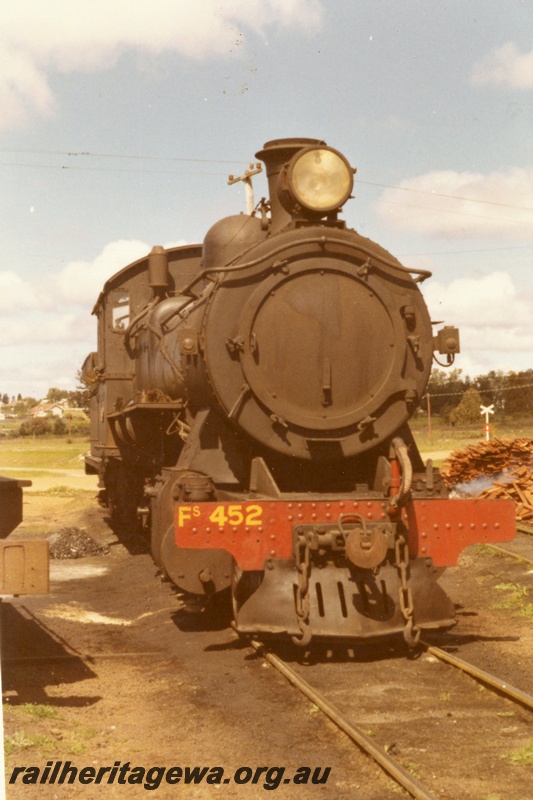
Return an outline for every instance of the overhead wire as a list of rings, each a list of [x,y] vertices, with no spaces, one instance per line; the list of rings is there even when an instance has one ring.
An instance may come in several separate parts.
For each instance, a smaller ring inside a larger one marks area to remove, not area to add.
[[[494,206],[533,211],[533,207],[524,206],[512,204],[502,203],[494,201],[472,198],[456,195],[413,188],[414,187],[395,186],[391,185],[358,180],[357,183],[376,187],[392,189],[400,191],[410,192],[451,199],[460,200],[466,202],[473,202],[481,204],[494,205]]]
[[[507,219],[493,215],[494,216],[473,213],[466,211],[436,207],[414,205],[410,203],[403,203],[385,200],[381,200],[382,203],[386,205],[397,205],[406,208],[411,208],[427,212],[440,214],[444,213],[465,216],[473,217],[477,219],[496,220],[500,223],[503,222],[508,222],[516,225],[517,223],[524,224],[524,220]],[[523,208],[522,210],[533,212],[533,208],[529,209]],[[429,194],[433,196],[431,192]]]
[[[533,388],[533,383],[532,383],[518,385],[497,387],[493,386],[485,387],[480,389],[472,384],[462,391],[444,392],[437,391],[435,387],[428,386],[428,390],[424,394],[421,399],[423,399],[429,395],[432,398],[439,399],[445,397],[454,397],[463,396],[468,389],[469,388],[476,388],[480,394],[492,394],[498,392],[505,392]],[[485,378],[487,375],[480,375],[479,378]],[[505,373],[504,377],[509,377],[509,373]]]
[[[450,255],[454,255],[474,253],[482,253],[486,252],[488,253],[502,251],[517,250],[532,249],[533,244],[528,245],[489,248],[445,251],[439,251],[420,253],[398,253],[397,256],[402,257],[429,256]]]
[[[11,153],[58,156],[70,158],[93,158],[167,162],[199,164],[224,164],[228,165],[247,164],[250,161],[240,160],[196,158],[174,156],[154,156],[135,154],[101,153],[90,151],[61,151],[38,149],[12,148],[0,148],[0,152]],[[8,162],[0,162],[0,166],[40,169],[58,169],[64,171],[90,171],[119,172],[133,174],[169,174],[174,177],[203,176],[221,176],[227,174],[222,172],[192,171],[174,172],[167,169],[163,170],[130,169],[117,167],[97,167],[66,164],[47,164]],[[533,208],[480,199],[470,198],[376,182],[357,180],[358,185],[371,186],[452,199],[525,211],[533,211]],[[445,213],[487,219],[493,219],[492,217],[454,209],[442,209],[384,200],[383,203],[419,209],[429,212]],[[521,247],[490,248],[460,251],[445,251],[433,253],[414,254],[416,255],[454,255],[464,253],[474,253],[524,249],[531,249],[532,245],[526,245]],[[499,218],[499,222],[517,223],[513,220]],[[413,257],[413,254],[402,254],[402,257]]]
[[[205,171],[197,172],[179,172],[164,170],[145,170],[121,168],[115,167],[109,168],[82,166],[39,164],[28,164],[12,162],[8,163],[0,162],[0,166],[9,166],[26,168],[45,169],[53,169],[65,171],[82,171],[105,172],[117,172],[134,174],[139,175],[155,174],[176,176],[205,175],[214,175],[219,176],[227,174],[222,172],[209,172]]]
[[[86,157],[109,158],[143,160],[168,161],[187,162],[237,164],[237,163],[248,164],[248,160],[242,160],[238,159],[230,160],[213,159],[165,156],[152,156],[129,154],[120,154],[100,153],[88,151],[67,151],[37,150],[17,148],[0,148],[0,152],[23,153],[45,155],[57,155],[71,157]]]
[[[42,155],[57,155],[65,157],[76,157],[155,161],[195,163],[229,164],[233,165],[240,164],[248,164],[250,160],[238,159],[231,160],[225,159],[213,159],[170,156],[154,156],[135,154],[102,153],[90,151],[62,151],[13,148],[0,148],[0,152],[22,153]],[[358,180],[356,184],[397,190],[462,201],[528,211],[533,211],[533,207],[511,204],[456,195],[376,182]],[[115,168],[98,167],[94,168],[78,167],[63,165],[44,165],[58,169],[92,169],[104,171],[120,171]],[[34,164],[8,164],[2,163],[0,166],[19,166],[38,167],[42,165]],[[451,211],[444,209],[436,209],[450,213],[466,213],[457,211]]]

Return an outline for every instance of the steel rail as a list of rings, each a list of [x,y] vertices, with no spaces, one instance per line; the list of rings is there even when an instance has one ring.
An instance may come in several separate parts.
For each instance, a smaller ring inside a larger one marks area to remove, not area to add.
[[[377,744],[361,730],[348,721],[344,715],[338,709],[301,677],[279,657],[267,651],[262,643],[252,639],[250,643],[254,650],[279,671],[283,676],[306,696],[364,751],[374,759],[384,770],[416,800],[436,800],[435,795],[431,794],[425,787],[400,765],[382,748]]]
[[[497,545],[491,544],[487,544],[486,546],[500,553],[513,558],[516,560],[521,561],[533,565],[533,560],[527,557],[520,554],[509,551]]]
[[[526,693],[510,684],[456,656],[453,655],[438,647],[430,645],[421,640],[422,645],[428,653],[468,674],[477,680],[491,687],[510,699],[514,700],[533,711],[533,696]]]

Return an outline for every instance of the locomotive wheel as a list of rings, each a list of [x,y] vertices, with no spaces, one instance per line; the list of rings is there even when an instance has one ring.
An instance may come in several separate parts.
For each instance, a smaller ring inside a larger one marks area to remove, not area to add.
[[[180,594],[179,600],[182,605],[178,612],[178,626],[182,629],[195,631],[225,629],[232,619],[230,596],[230,592],[226,590],[211,597],[206,598],[186,593]]]
[[[122,461],[113,460],[107,465],[104,477],[104,482],[106,490],[108,507],[112,525],[125,531],[131,535],[142,532],[137,512],[142,496],[142,479],[126,467]]]

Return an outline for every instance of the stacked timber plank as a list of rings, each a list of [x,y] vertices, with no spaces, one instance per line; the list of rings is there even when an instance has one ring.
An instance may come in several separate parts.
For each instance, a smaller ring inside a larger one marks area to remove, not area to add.
[[[524,521],[533,521],[533,439],[521,438],[516,440],[497,439],[487,442],[480,442],[469,446],[463,450],[453,452],[441,468],[441,473],[447,486],[467,485],[484,476],[491,482],[480,490],[473,487],[475,496],[486,498],[507,498],[515,501],[517,519]]]

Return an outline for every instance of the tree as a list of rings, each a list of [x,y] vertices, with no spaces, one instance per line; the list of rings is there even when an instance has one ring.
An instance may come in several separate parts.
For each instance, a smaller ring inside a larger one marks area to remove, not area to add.
[[[504,388],[505,396],[504,408],[506,413],[510,414],[519,415],[529,412],[533,406],[533,369],[516,373],[512,371],[506,375]]]
[[[39,436],[51,432],[51,426],[48,420],[36,418],[24,422],[20,425],[19,432],[20,436],[24,437],[27,436]]]
[[[76,390],[62,390],[56,387],[49,388],[46,400],[51,403],[55,403],[63,400],[67,400],[70,407],[76,408],[80,408],[87,411],[89,407],[89,400],[90,388],[85,382],[81,368],[76,374],[77,382]]]
[[[441,415],[448,420],[451,409],[458,404],[462,395],[469,385],[470,381],[469,377],[463,378],[461,369],[443,370],[445,369],[434,369],[431,374],[426,393],[430,398],[431,413],[434,415]],[[427,400],[422,402],[422,407],[426,406]]]
[[[440,415],[442,419],[445,423],[450,423],[450,419],[451,415],[459,403],[450,401],[445,403],[442,406],[440,410]]]
[[[53,387],[48,390],[47,399],[50,403],[55,403],[68,398],[69,394],[69,390],[63,390]]]
[[[9,404],[9,397],[7,393],[4,393],[2,397],[2,403],[5,405]]]
[[[460,403],[450,414],[450,421],[454,424],[472,424],[480,421],[480,407],[483,403],[479,391],[474,387],[469,387],[464,393]]]
[[[26,404],[22,401],[18,401],[15,405],[14,407],[14,411],[15,415],[19,418],[23,418],[27,413],[27,408]]]
[[[494,404],[497,411],[502,412],[505,410],[505,395],[506,397],[505,387],[506,377],[504,371],[491,371],[485,375],[478,376],[472,381],[472,385],[478,389],[483,399],[482,403],[486,406]]]
[[[67,425],[63,419],[57,419],[53,422],[53,433],[58,436],[65,435],[68,431]]]
[[[73,407],[82,409],[88,412],[90,399],[90,384],[86,381],[82,369],[79,369],[76,374],[77,382],[76,390],[69,393],[69,398],[73,406]]]

